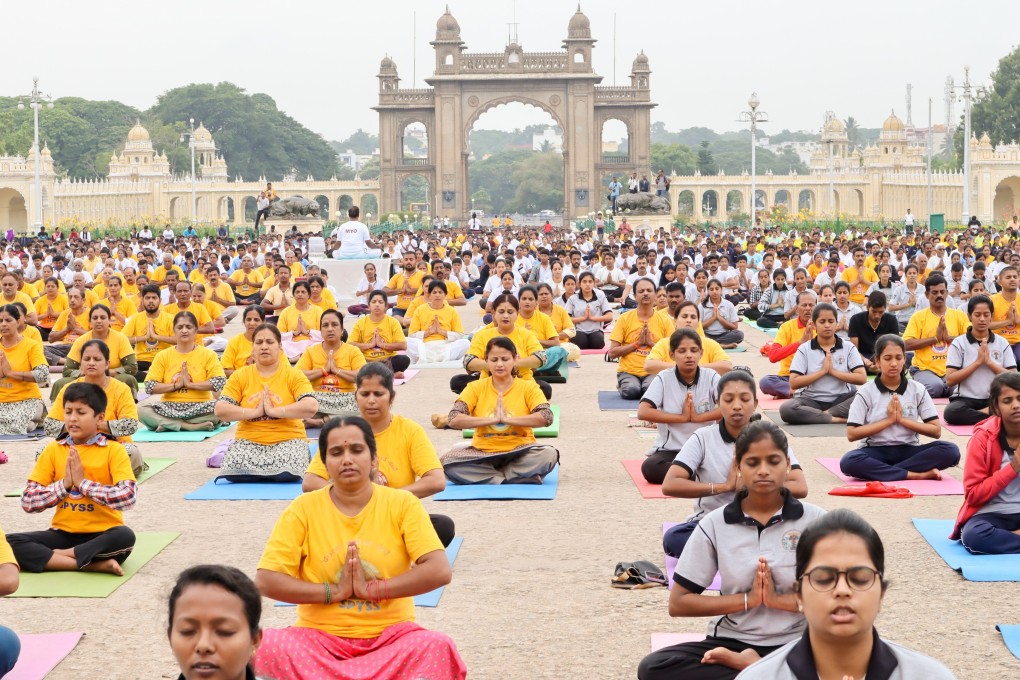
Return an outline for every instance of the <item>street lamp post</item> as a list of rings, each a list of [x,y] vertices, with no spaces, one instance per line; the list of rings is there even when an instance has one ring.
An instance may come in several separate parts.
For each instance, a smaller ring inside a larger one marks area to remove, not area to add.
[[[757,93],[753,92],[748,101],[749,111],[741,112],[738,122],[749,122],[751,130],[751,195],[750,206],[751,226],[755,225],[756,211],[756,131],[758,123],[762,123],[769,122],[767,113],[757,110],[760,103]]]
[[[192,225],[197,224],[197,208],[196,185],[195,151],[194,136],[195,131],[194,122],[194,118],[189,118],[190,128],[190,133],[187,132],[181,135],[182,143],[187,136],[191,153],[191,195],[192,199],[191,212],[191,217]]]
[[[971,137],[971,109],[972,99],[971,84],[969,78],[969,66],[966,66],[964,83],[962,87],[965,106],[964,152],[964,180],[963,203],[963,224],[967,225],[970,219],[971,175],[970,141]]]
[[[39,111],[44,103],[48,109],[53,109],[52,97],[41,92],[38,86],[39,79],[36,75],[33,79],[33,89],[31,93],[20,98],[18,105],[18,110],[23,110],[25,106],[23,99],[27,98],[34,114],[34,143],[33,147],[35,160],[34,167],[35,191],[35,220],[33,224],[35,234],[39,232],[43,224],[41,182],[41,156],[39,144]]]

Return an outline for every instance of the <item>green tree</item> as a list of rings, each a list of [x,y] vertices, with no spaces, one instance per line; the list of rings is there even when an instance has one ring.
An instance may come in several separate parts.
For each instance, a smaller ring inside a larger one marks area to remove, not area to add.
[[[522,162],[516,165],[512,174],[512,179],[516,187],[514,199],[511,209],[529,213],[547,209],[554,210],[562,210],[564,206],[564,167],[562,155],[555,153],[544,153],[538,152],[532,154]]]
[[[378,178],[380,174],[380,163],[378,157],[374,157],[363,165],[357,174],[363,179],[368,180]]]
[[[847,118],[845,123],[847,136],[849,141],[849,148],[852,149],[857,148],[860,144],[860,127],[857,120],[852,116]]]
[[[669,175],[674,171],[679,175],[692,175],[698,166],[698,156],[690,147],[680,144],[651,144],[651,171],[656,174],[660,168]]]
[[[495,212],[502,212],[511,209],[509,204],[515,199],[516,191],[516,185],[513,176],[516,166],[535,154],[531,150],[516,150],[495,153],[486,158],[473,161],[469,166],[469,192],[473,194],[482,188],[486,189],[491,197],[492,207]]]
[[[372,134],[360,128],[343,141],[331,141],[330,144],[338,153],[346,153],[348,150],[361,155],[374,154],[379,147],[379,138],[377,134]]]
[[[718,173],[719,167],[716,163],[708,141],[701,141],[697,157],[697,165],[698,169],[702,175],[714,175]]]
[[[471,199],[472,209],[487,212],[492,212],[493,208],[492,199],[489,193],[485,187],[481,187],[471,195]]]

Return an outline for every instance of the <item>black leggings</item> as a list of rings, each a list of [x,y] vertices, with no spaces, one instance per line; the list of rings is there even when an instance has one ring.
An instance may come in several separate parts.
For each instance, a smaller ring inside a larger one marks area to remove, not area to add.
[[[466,387],[470,383],[479,379],[479,373],[470,373],[468,374],[459,374],[452,377],[450,381],[450,388],[454,393],[459,395]],[[540,380],[535,380],[542,391],[546,399],[551,399],[552,393],[551,385],[544,381]]]
[[[679,677],[688,680],[733,680],[741,672],[719,664],[705,664],[701,661],[705,653],[713,649],[720,647],[739,653],[751,648],[763,658],[780,647],[776,646],[755,646],[735,639],[719,637],[708,637],[702,641],[676,644],[651,653],[640,662],[637,675],[639,680],[674,680]]]
[[[577,330],[573,342],[580,350],[593,349],[603,349],[605,346],[605,336],[603,331],[596,331],[586,332]]]
[[[390,357],[385,361],[394,373],[406,371],[410,365],[410,357],[406,355],[398,355],[400,354]]]
[[[113,559],[122,564],[130,554],[135,544],[135,533],[129,528],[122,525],[113,527],[103,532],[93,533],[74,533],[56,529],[8,534],[7,539],[21,568],[26,572],[35,573],[42,573],[56,550],[61,549],[73,548],[79,571],[97,560]]]
[[[641,470],[643,476],[648,483],[652,484],[661,485],[663,482],[679,451],[657,450],[648,455],[642,463]]]

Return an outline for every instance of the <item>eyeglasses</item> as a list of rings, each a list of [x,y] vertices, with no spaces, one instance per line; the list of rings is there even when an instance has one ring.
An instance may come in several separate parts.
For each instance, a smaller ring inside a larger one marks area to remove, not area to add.
[[[841,575],[845,576],[847,584],[853,591],[868,591],[874,584],[877,578],[881,578],[881,573],[869,567],[863,566],[852,567],[845,570],[838,570],[832,567],[819,566],[804,574],[801,578],[806,578],[814,590],[821,592],[829,592],[835,588]]]

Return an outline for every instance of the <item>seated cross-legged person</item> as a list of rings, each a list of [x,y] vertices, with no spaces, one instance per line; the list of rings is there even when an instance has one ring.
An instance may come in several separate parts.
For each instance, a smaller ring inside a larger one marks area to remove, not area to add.
[[[637,308],[623,313],[617,320],[610,337],[609,357],[619,359],[617,370],[617,387],[621,397],[630,400],[638,400],[651,382],[653,376],[648,374],[644,367],[645,360],[654,345],[662,338],[671,336],[674,330],[673,326],[666,317],[655,309],[655,284],[648,279],[638,279],[634,285],[634,293],[638,304]]]
[[[977,554],[1020,554],[1020,374],[1010,371],[997,376],[991,383],[989,409],[991,416],[978,425],[968,443],[967,456],[964,468],[964,499],[951,538],[959,540],[971,552]]]
[[[733,349],[744,340],[744,333],[738,329],[739,318],[735,306],[723,297],[723,287],[719,280],[711,279],[707,285],[708,296],[701,306],[701,320],[705,335],[719,343],[725,349]]]
[[[641,467],[644,478],[651,484],[661,484],[678,453],[689,438],[696,430],[717,421],[720,417],[716,397],[719,375],[714,371],[701,369],[699,363],[702,353],[702,340],[696,331],[687,328],[675,331],[668,341],[675,369],[657,373],[642,396],[637,412],[638,418],[655,424],[657,429],[656,442],[648,453]]]
[[[253,345],[252,343],[254,330],[266,320],[266,311],[259,305],[249,305],[242,310],[243,332],[236,335],[229,340],[221,358],[223,368],[227,379],[236,371],[254,361],[252,354]]]
[[[734,460],[734,443],[748,425],[757,405],[756,388],[753,376],[742,370],[735,370],[724,375],[718,384],[718,406],[722,419],[717,426],[706,426],[695,431],[677,455],[662,484],[662,492],[668,496],[694,499],[694,513],[683,522],[672,527],[664,533],[663,543],[665,553],[679,558],[688,539],[700,520],[709,512],[733,502],[741,488]],[[790,470],[785,483],[786,489],[796,498],[805,498],[808,490],[804,474],[793,452],[788,450]]]
[[[541,379],[546,376],[553,376],[558,377],[561,366],[567,359],[567,351],[562,344],[557,330],[551,318],[546,314],[538,309],[539,303],[539,295],[537,287],[530,284],[520,287],[518,294],[520,308],[516,324],[532,332],[546,351],[546,362],[540,370],[536,371],[536,379]]]
[[[130,554],[135,544],[135,535],[123,522],[122,511],[135,507],[137,487],[127,452],[118,442],[106,439],[100,432],[107,404],[105,394],[99,386],[86,383],[73,383],[64,392],[64,418],[67,436],[48,444],[36,461],[21,498],[22,508],[28,513],[38,513],[54,506],[56,510],[49,530],[9,534],[7,538],[22,569],[34,573],[46,571],[93,571],[124,575],[121,566]]]
[[[797,296],[797,316],[783,323],[780,327],[768,356],[770,362],[780,364],[776,375],[765,375],[760,382],[761,393],[780,399],[790,398],[790,368],[795,354],[800,346],[814,339],[815,330],[810,318],[817,300],[813,294],[806,291]]]
[[[946,383],[953,390],[950,403],[944,411],[945,422],[952,425],[975,425],[988,417],[989,392],[992,381],[999,374],[1017,369],[1015,356],[1008,341],[1000,335],[991,332],[993,313],[993,303],[987,296],[979,295],[968,299],[967,310],[971,327],[964,335],[954,339],[949,348],[946,363]]]
[[[694,330],[701,336],[702,344],[702,354],[699,364],[702,368],[710,369],[722,376],[733,368],[732,363],[729,356],[715,340],[704,336],[701,325],[699,312],[697,303],[685,300],[677,305],[674,311],[675,315],[674,326],[676,330],[687,328]],[[670,336],[663,338],[656,342],[645,361],[645,369],[648,373],[653,375],[665,370],[671,369],[675,364],[671,357],[669,346]]]
[[[434,448],[423,428],[412,420],[393,413],[391,409],[396,396],[393,373],[381,362],[368,363],[358,371],[356,395],[361,416],[371,425],[376,440],[379,463],[372,480],[377,484],[408,491],[420,498],[426,498],[445,489],[446,481],[442,466]],[[329,485],[329,474],[320,456],[314,456],[306,469],[302,485],[304,493]],[[444,547],[449,546],[455,536],[454,522],[448,516],[429,514],[430,519]]]
[[[605,348],[604,324],[613,320],[613,313],[605,293],[595,287],[595,275],[588,270],[579,275],[577,292],[566,300],[566,310],[576,328],[575,343],[581,350],[590,349],[601,349]]]
[[[532,428],[551,425],[554,417],[547,400],[535,381],[514,377],[514,369],[518,359],[516,347],[508,337],[493,337],[486,345],[484,355],[489,376],[468,384],[454,404],[449,415],[449,427],[457,429],[475,429],[471,442],[456,446],[441,457],[447,478],[459,484],[541,483],[543,479],[559,462],[559,453],[554,447],[537,443]]]
[[[367,362],[385,362],[394,373],[395,378],[404,378],[403,371],[407,370],[411,362],[410,357],[396,352],[407,350],[407,343],[400,322],[386,314],[387,304],[387,295],[381,290],[373,290],[368,295],[367,314],[358,318],[350,332],[348,342],[362,351]]]
[[[458,311],[447,302],[447,282],[434,278],[427,284],[427,302],[417,307],[411,320],[408,331],[407,346],[407,353],[412,363],[438,363],[460,360],[470,347],[470,340],[466,339],[462,322]]]
[[[910,372],[913,379],[923,385],[932,398],[948,397],[950,391],[945,379],[948,349],[954,339],[965,334],[968,326],[967,315],[961,310],[947,307],[948,291],[946,281],[941,275],[933,274],[924,281],[925,294],[928,300],[928,307],[917,311],[912,315],[903,334],[906,351],[913,351],[913,357]]]
[[[238,421],[236,438],[225,451],[219,476],[233,482],[283,482],[300,481],[309,458],[309,452],[303,420],[313,416],[321,409],[315,398],[311,384],[302,371],[291,366],[282,353],[280,332],[276,326],[264,322],[253,333],[253,363],[235,371],[227,381],[215,405],[215,415],[222,421]]]
[[[134,348],[127,336],[111,327],[112,319],[110,309],[104,305],[98,304],[90,308],[89,317],[91,329],[74,342],[66,358],[63,371],[63,377],[55,382],[50,394],[54,396],[67,384],[81,375],[81,351],[85,342],[94,339],[102,340],[110,351],[110,374],[114,379],[127,385],[131,392],[133,399],[138,387],[136,377],[138,366]]]
[[[358,416],[333,419],[322,428],[318,452],[328,472],[331,485],[302,495],[290,503],[276,523],[258,565],[255,581],[263,596],[298,605],[296,626],[266,629],[255,654],[254,675],[261,678],[343,678],[463,680],[467,672],[452,640],[442,633],[426,630],[416,624],[413,597],[450,583],[452,573],[447,557],[420,501],[409,492],[376,484],[371,480],[378,465],[376,442],[370,425]]]
[[[904,372],[905,360],[904,341],[897,336],[887,335],[877,340],[875,360],[880,372],[875,380],[864,385],[854,398],[847,420],[847,436],[850,442],[862,441],[861,447],[844,455],[840,462],[841,472],[856,479],[889,482],[911,479],[942,479],[941,470],[957,465],[961,455],[956,444],[938,440],[941,435],[941,426],[932,399],[922,384],[909,378]],[[920,434],[937,440],[925,444],[919,443]]]
[[[772,275],[773,283],[763,290],[756,309],[759,313],[756,323],[761,328],[778,328],[786,322],[784,310],[786,294],[791,290],[786,284],[787,278],[785,270],[780,267],[775,270]]]
[[[342,315],[336,308],[322,312],[319,324],[323,342],[313,345],[304,352],[296,367],[311,382],[318,408],[318,412],[305,419],[305,427],[321,427],[325,419],[339,415],[357,415],[354,381],[358,371],[367,362],[359,349],[342,340],[343,330]]]
[[[102,340],[92,339],[82,345],[80,360],[81,376],[68,384],[87,383],[99,386],[107,396],[107,405],[100,428],[103,433],[116,438],[128,452],[133,472],[136,477],[147,467],[136,444],[132,443],[131,437],[139,428],[137,405],[127,385],[110,377],[109,372],[109,349]],[[57,394],[43,426],[47,436],[58,438],[64,430],[64,386]]]
[[[741,670],[803,635],[806,626],[794,594],[795,564],[791,541],[825,512],[821,508],[798,500],[784,487],[789,469],[787,436],[770,421],[749,424],[735,442],[735,463],[744,488],[730,504],[711,511],[698,523],[678,560],[669,597],[669,615],[687,617],[713,617],[706,640],[671,645],[645,656],[638,668],[638,680],[674,680],[678,678],[703,678],[733,680]],[[721,579],[719,596],[703,594],[718,573]]]
[[[849,321],[848,332],[850,342],[856,346],[869,374],[874,374],[878,372],[873,360],[875,343],[879,337],[888,334],[899,335],[899,326],[895,316],[886,311],[886,295],[880,291],[874,291],[867,297],[867,309],[852,316]]]
[[[846,422],[852,400],[856,393],[855,385],[863,385],[867,380],[864,365],[854,345],[839,338],[836,332],[838,315],[834,306],[823,303],[816,306],[812,313],[812,321],[817,334],[813,340],[799,346],[790,367],[790,386],[796,396],[780,405],[780,415],[784,422],[794,425],[803,424],[825,424]]]
[[[226,380],[220,360],[212,350],[197,344],[198,321],[190,311],[177,312],[173,319],[173,328],[176,345],[157,353],[147,374],[145,385],[146,393],[161,397],[157,400],[147,400],[138,407],[139,420],[152,431],[194,431],[215,429],[220,420],[215,413],[215,398],[213,393],[222,390]]]
[[[319,326],[322,309],[310,303],[311,290],[307,281],[299,281],[294,283],[292,287],[293,303],[285,308],[280,312],[277,324],[283,338],[283,348],[288,360],[293,362],[298,360],[307,349],[322,339]]]
[[[25,434],[37,428],[43,421],[45,407],[39,386],[49,380],[49,370],[41,344],[20,334],[18,328],[22,315],[17,305],[0,305],[0,434]]]

